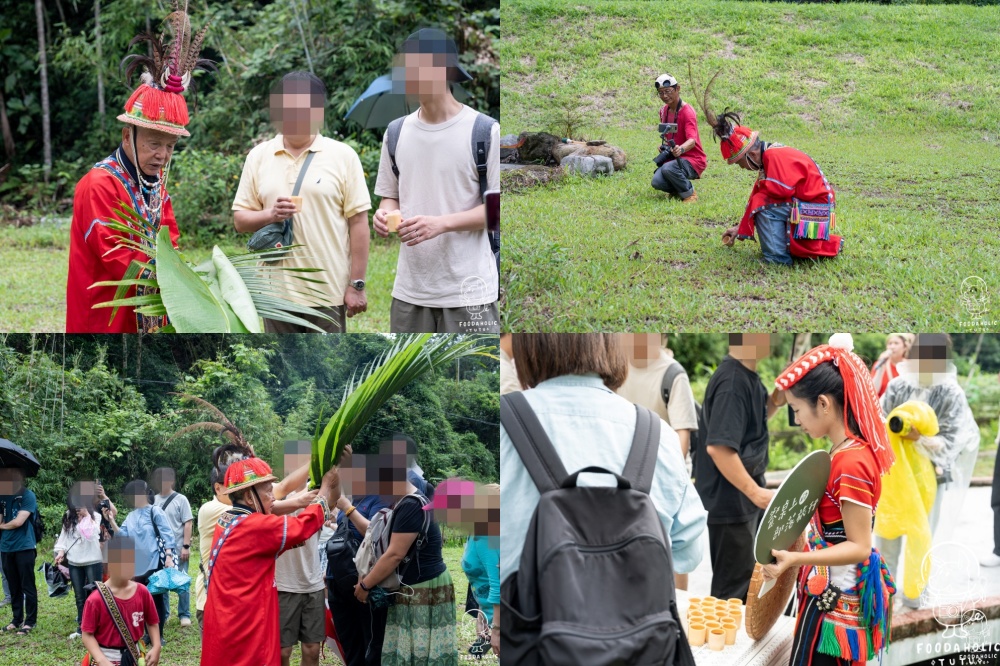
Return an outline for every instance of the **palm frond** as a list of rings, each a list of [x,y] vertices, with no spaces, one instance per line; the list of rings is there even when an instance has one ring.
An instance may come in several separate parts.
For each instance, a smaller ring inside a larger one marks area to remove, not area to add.
[[[472,337],[455,342],[452,336],[435,337],[431,334],[398,335],[392,346],[373,360],[354,371],[345,388],[341,404],[314,443],[311,471],[312,483],[317,486],[325,471],[338,462],[344,446],[350,444],[375,413],[395,394],[420,375],[449,364],[455,360],[466,356],[483,355],[489,356],[495,346],[478,337]]]

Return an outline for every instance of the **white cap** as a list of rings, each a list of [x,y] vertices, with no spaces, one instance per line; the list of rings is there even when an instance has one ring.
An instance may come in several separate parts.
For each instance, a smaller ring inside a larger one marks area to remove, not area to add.
[[[677,80],[669,74],[664,73],[660,75],[655,81],[655,87],[658,89],[664,86],[672,87],[677,85]]]

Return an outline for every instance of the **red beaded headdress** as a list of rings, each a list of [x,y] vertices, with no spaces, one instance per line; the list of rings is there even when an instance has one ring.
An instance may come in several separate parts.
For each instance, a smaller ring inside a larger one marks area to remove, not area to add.
[[[839,371],[844,383],[844,428],[849,432],[847,415],[849,407],[861,431],[853,434],[868,444],[874,451],[880,473],[885,474],[895,461],[889,442],[882,410],[868,370],[863,360],[847,348],[825,344],[814,348],[795,361],[779,375],[775,383],[779,389],[788,390],[821,363],[832,362]]]

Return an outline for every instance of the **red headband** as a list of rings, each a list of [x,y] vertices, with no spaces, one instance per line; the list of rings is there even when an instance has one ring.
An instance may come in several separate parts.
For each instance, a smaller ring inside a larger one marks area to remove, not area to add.
[[[895,460],[888,438],[881,407],[867,367],[859,357],[850,350],[825,344],[810,350],[780,374],[775,383],[781,390],[788,390],[821,363],[831,361],[839,371],[844,383],[844,428],[849,432],[847,415],[849,406],[862,432],[855,434],[868,444],[875,454],[880,474],[886,474]]]

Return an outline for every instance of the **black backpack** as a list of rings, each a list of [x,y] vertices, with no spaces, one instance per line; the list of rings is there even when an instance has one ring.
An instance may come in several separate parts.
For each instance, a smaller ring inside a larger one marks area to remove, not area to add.
[[[522,392],[501,396],[501,421],[541,495],[524,542],[519,569],[501,585],[501,642],[505,662],[526,666],[695,666],[693,657],[679,620],[669,539],[648,494],[653,478],[659,445],[659,418],[639,405],[633,443],[621,476],[599,467],[586,467],[569,476]],[[577,487],[580,472],[614,474],[618,487]]]
[[[488,187],[487,178],[487,159],[491,145],[492,126],[498,122],[488,115],[478,113],[474,122],[472,137],[472,150],[475,160],[479,183],[480,193],[480,198],[484,199]],[[396,148],[405,117],[394,119],[389,125],[386,136],[387,150],[393,172],[398,180],[400,173],[395,160]],[[500,276],[500,230],[493,232],[488,231],[489,239],[495,258],[498,274]]]
[[[708,431],[705,423],[702,404],[695,399],[695,406],[697,425],[697,429],[690,432],[689,445],[689,452],[694,466],[698,450],[704,446],[703,439]],[[672,386],[676,378],[681,375],[686,375],[686,370],[677,362],[670,364],[665,372],[661,384],[661,393],[664,404],[669,408],[669,399]]]

